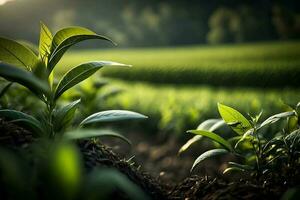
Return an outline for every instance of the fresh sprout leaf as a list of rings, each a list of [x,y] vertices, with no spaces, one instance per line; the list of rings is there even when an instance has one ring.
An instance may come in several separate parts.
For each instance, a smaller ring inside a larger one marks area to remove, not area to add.
[[[81,101],[80,99],[79,99],[59,109],[54,111],[53,116],[53,123],[55,132],[59,132],[68,126],[72,121],[75,115],[76,110],[78,107]]]
[[[296,115],[295,111],[287,111],[289,112],[285,112],[277,114],[274,115],[265,120],[257,129],[259,129],[267,125],[273,124],[274,123],[278,121],[283,118],[287,118],[289,117],[296,116]]]
[[[92,75],[96,72],[101,68],[103,67],[116,66],[124,67],[128,67],[131,65],[127,65],[115,62],[107,61],[95,61],[93,62],[89,62],[78,65],[80,66],[75,67],[66,73],[60,81],[56,89],[55,94],[55,99],[59,98],[64,92],[79,83],[83,81]]]
[[[12,82],[16,82],[27,88],[39,97],[40,97],[41,94],[49,94],[49,86],[44,82],[39,79],[31,73],[27,71],[8,65],[9,64],[0,63],[0,76]]]
[[[53,37],[52,34],[46,25],[42,22],[40,22],[40,32],[39,49],[39,56],[43,62],[47,65],[48,59],[50,55],[51,45]]]
[[[234,150],[233,149],[229,142],[225,140],[225,139],[218,135],[212,132],[200,130],[190,130],[186,132],[191,133],[207,137],[216,142],[220,144],[226,149],[230,151]]]
[[[142,189],[128,179],[128,178],[118,171],[113,169],[95,169],[89,174],[87,179],[87,183],[85,184],[86,188],[87,199],[105,199],[109,196],[115,192],[116,188],[120,190],[124,193],[125,193],[128,198],[128,199],[137,200],[149,200],[149,197],[144,193]],[[100,190],[98,189],[101,188]]]
[[[241,135],[243,134],[251,128],[252,128],[251,124],[241,113],[234,109],[228,106],[218,103],[218,109],[221,116],[226,123],[237,133]]]
[[[43,133],[43,129],[39,121],[35,118],[25,113],[19,111],[6,109],[4,110],[0,110],[0,117],[3,117],[9,119],[7,120],[12,120],[12,122],[20,122],[31,130],[38,135],[42,135]]]
[[[113,41],[108,38],[104,36],[99,35],[88,29],[80,27],[69,27],[61,30],[56,33],[53,37],[52,43],[51,46],[51,56],[48,62],[48,68],[50,72],[52,71],[55,66],[59,61],[66,51],[73,45],[82,41],[92,39],[99,39],[108,41],[114,44]]]
[[[222,119],[208,119],[210,120],[206,120],[200,124],[197,128],[197,130],[206,130],[212,132],[216,130],[226,124],[225,123]],[[180,154],[185,151],[193,144],[202,139],[202,136],[198,135],[196,135],[185,143],[180,149],[178,153],[179,154]]]
[[[0,91],[0,98],[5,95],[8,90],[13,84],[11,81],[10,83],[6,84]]]
[[[205,152],[198,157],[193,164],[193,165],[190,171],[192,172],[195,167],[201,162],[208,158],[214,157],[220,155],[230,153],[225,149],[211,149],[213,150],[209,150]]]
[[[31,71],[35,66],[38,62],[38,57],[29,49],[23,45],[15,41],[8,39],[0,37],[0,61],[11,65],[24,67],[28,70]]]
[[[149,118],[146,116],[132,111],[122,110],[107,110],[109,111],[104,111],[95,113],[86,118],[81,122],[79,126],[82,126],[88,124],[100,122],[111,122],[125,120],[140,119],[144,119]]]
[[[76,130],[69,131],[65,133],[64,132],[63,138],[67,140],[75,140],[80,139],[93,138],[106,136],[119,138],[120,139],[131,145],[131,143],[129,139],[118,133],[114,132],[110,130],[100,129],[78,129]]]

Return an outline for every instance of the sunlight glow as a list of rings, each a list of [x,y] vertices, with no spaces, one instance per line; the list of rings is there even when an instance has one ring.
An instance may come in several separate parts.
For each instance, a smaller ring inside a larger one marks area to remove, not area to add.
[[[0,5],[4,5],[6,3],[10,1],[14,1],[12,0],[0,0]]]

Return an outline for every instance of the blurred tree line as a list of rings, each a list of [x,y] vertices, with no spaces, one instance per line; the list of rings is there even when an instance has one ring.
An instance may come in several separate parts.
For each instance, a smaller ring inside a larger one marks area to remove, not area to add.
[[[300,0],[210,0],[191,0],[187,1],[183,0],[14,0],[0,7],[0,34],[17,39],[22,38],[34,42],[38,34],[39,21],[41,20],[48,24],[52,30],[60,28],[64,26],[73,25],[85,26],[90,28],[98,33],[106,35],[112,38],[123,47],[132,46],[165,46],[186,44],[207,43],[215,44],[224,43],[247,42],[286,39],[300,39]]]

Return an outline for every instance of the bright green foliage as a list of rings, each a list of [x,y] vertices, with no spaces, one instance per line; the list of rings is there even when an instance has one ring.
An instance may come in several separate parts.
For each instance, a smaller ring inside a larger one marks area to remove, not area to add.
[[[295,108],[289,107],[290,111],[277,114],[270,117],[261,123],[259,123],[261,114],[251,118],[249,120],[236,110],[228,106],[218,104],[219,112],[222,118],[226,123],[230,127],[235,131],[236,135],[228,138],[227,139],[215,133],[204,130],[192,130],[187,132],[197,134],[207,137],[213,141],[218,143],[226,149],[215,149],[207,151],[200,155],[195,161],[191,169],[193,169],[204,160],[221,154],[230,153],[242,159],[242,163],[230,162],[228,163],[228,167],[224,170],[223,174],[235,171],[239,171],[251,174],[259,180],[263,176],[265,176],[278,170],[282,172],[281,176],[286,176],[287,179],[289,175],[284,173],[295,170],[300,166],[300,153],[300,133],[299,112],[296,110],[299,108],[299,104]],[[270,126],[281,119],[286,119],[286,124],[283,130],[280,128],[274,133],[267,135],[262,131],[265,127]],[[191,141],[188,141],[180,150],[181,152],[186,149],[191,145]],[[291,128],[288,122],[291,118],[296,121]],[[217,120],[213,119],[208,122],[220,123]],[[198,127],[208,129],[205,125]],[[214,126],[211,124],[207,123],[210,127]],[[237,123],[241,126],[237,128]]]
[[[53,36],[48,27],[41,22],[41,28],[39,44],[39,54],[37,55],[31,50],[22,44],[12,40],[0,38],[0,76],[12,82],[16,82],[27,88],[37,96],[46,105],[46,109],[38,119],[21,112],[13,110],[0,110],[0,117],[4,117],[16,123],[21,123],[29,128],[33,131],[35,136],[43,136],[53,138],[61,134],[71,125],[80,100],[75,101],[61,108],[57,107],[57,101],[62,94],[79,83],[85,80],[98,71],[100,68],[114,66],[128,67],[131,65],[127,65],[109,61],[96,61],[83,63],[72,69],[63,76],[57,85],[52,82],[55,77],[53,70],[64,54],[69,48],[77,43],[85,40],[94,39],[105,40],[114,43],[109,39],[95,33],[85,28],[79,27],[71,27],[62,29]],[[127,111],[105,111],[109,113],[110,117],[104,117],[103,113],[97,113],[89,117],[81,123],[81,125],[94,123],[102,121],[114,121],[127,119],[142,119],[147,118],[143,115]],[[105,135],[109,135],[109,132],[93,131],[80,131],[76,136],[68,138],[78,139],[83,138],[86,132],[86,137],[93,137]],[[125,138],[113,132],[111,136]],[[15,66],[24,66],[27,70],[20,69]]]
[[[236,110],[230,107],[223,105],[219,103],[218,105],[218,109],[220,114],[223,119],[233,130],[239,134],[242,134],[247,131],[251,128],[251,125],[249,121],[240,113]]]
[[[197,46],[197,45],[182,47],[158,48],[147,48],[116,50],[102,50],[74,51],[67,55],[61,64],[64,68],[59,68],[64,71],[78,62],[83,62],[96,59],[98,55],[102,55],[103,59],[108,60],[116,60],[126,63],[130,63],[135,66],[132,70],[122,69],[105,69],[100,72],[105,76],[110,77],[120,78],[124,80],[139,81],[145,81],[153,83],[202,84],[217,86],[244,86],[267,87],[277,87],[281,88],[285,85],[295,87],[300,85],[298,79],[300,72],[300,48],[299,41],[292,41],[290,42],[279,42],[243,44],[233,45],[211,46]]]
[[[30,71],[36,66],[39,61],[37,56],[30,49],[15,41],[9,39],[3,38],[0,37],[0,61],[13,65],[23,67]]]
[[[99,100],[86,103],[85,109],[91,110],[104,109],[112,109],[116,108],[136,111],[144,114],[152,118],[149,122],[136,124],[142,126],[142,128],[152,134],[156,132],[162,132],[169,134],[180,136],[184,136],[185,130],[189,130],[198,126],[199,122],[211,118],[218,118],[218,111],[215,106],[219,102],[224,102],[225,104],[234,106],[235,108],[243,110],[243,114],[247,116],[245,113],[258,113],[263,109],[262,119],[264,119],[269,115],[280,112],[284,109],[284,105],[279,101],[279,97],[284,101],[288,100],[292,102],[297,102],[300,98],[300,89],[273,89],[233,88],[218,88],[206,86],[196,86],[160,85],[154,85],[145,83],[127,82],[121,82],[114,79],[114,84],[109,87],[115,87],[125,91],[112,98],[103,101]],[[84,90],[86,93],[93,88],[93,82],[88,81],[80,85],[80,91]],[[77,98],[72,98],[71,92],[61,98],[68,100],[69,99],[75,100]],[[91,98],[94,95],[90,94]],[[230,128],[225,129],[230,131]]]

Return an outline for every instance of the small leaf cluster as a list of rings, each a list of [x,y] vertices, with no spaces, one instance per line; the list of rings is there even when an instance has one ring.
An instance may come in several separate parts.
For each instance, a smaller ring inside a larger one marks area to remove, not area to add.
[[[86,130],[75,130],[73,137],[65,136],[63,133],[70,127],[72,123],[81,100],[77,99],[70,103],[62,107],[58,106],[59,98],[68,90],[90,77],[100,69],[104,67],[111,67],[115,66],[122,67],[128,67],[128,65],[110,61],[93,61],[80,64],[71,69],[62,76],[58,82],[53,80],[57,78],[55,75],[54,70],[63,56],[70,47],[82,41],[93,39],[103,40],[108,41],[114,44],[109,38],[99,35],[88,29],[81,27],[69,27],[61,29],[53,35],[46,25],[41,22],[41,26],[38,53],[30,47],[14,40],[0,37],[0,76],[8,81],[18,83],[31,91],[38,99],[44,103],[45,107],[40,109],[42,112],[37,114],[35,117],[16,110],[6,109],[0,110],[0,117],[5,118],[15,123],[17,123],[31,130],[34,136],[39,137],[55,138],[59,137],[76,139],[84,137],[86,132],[86,137],[106,135],[118,136],[124,139],[121,135],[110,131]],[[81,128],[91,123],[106,122],[121,120],[136,119],[144,119],[147,117],[135,112],[123,110],[110,110],[107,111],[95,113],[80,122],[77,128]]]
[[[261,122],[262,111],[259,115],[246,117],[238,111],[228,106],[218,103],[218,109],[222,119],[209,119],[200,124],[196,130],[191,130],[187,132],[196,135],[180,148],[180,153],[185,151],[194,143],[204,138],[208,138],[212,141],[218,144],[215,148],[202,153],[195,161],[191,169],[191,171],[199,164],[206,159],[221,155],[231,154],[237,158],[240,162],[228,162],[228,166],[223,172],[224,174],[235,171],[246,173],[254,177],[258,180],[262,177],[269,175],[276,174],[280,171],[282,176],[289,176],[289,173],[296,173],[295,169],[299,168],[300,160],[300,103],[293,107],[289,105],[289,111],[273,115]],[[229,138],[225,138],[219,134],[215,133],[217,129],[223,128],[224,124],[228,126],[234,131],[235,135]],[[286,120],[285,124],[283,129],[268,133],[267,127],[271,126],[275,123],[279,123],[280,120]]]

